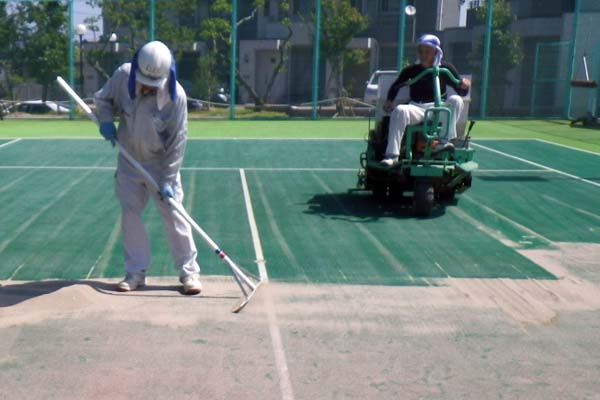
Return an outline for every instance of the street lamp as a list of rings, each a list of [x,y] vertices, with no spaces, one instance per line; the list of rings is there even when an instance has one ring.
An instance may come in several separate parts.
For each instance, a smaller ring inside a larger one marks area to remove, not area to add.
[[[405,9],[405,14],[410,17],[412,18],[412,42],[410,43],[414,43],[416,39],[416,14],[417,10],[415,6],[411,5],[407,5]]]
[[[119,50],[119,44],[117,41],[118,39],[117,34],[113,32],[110,36],[109,38],[109,42],[112,43],[113,51],[113,52],[117,53]]]
[[[87,28],[85,24],[78,24],[75,28],[76,33],[79,37],[80,51],[80,91],[84,96],[84,84],[83,63],[83,37],[86,33],[87,32]]]

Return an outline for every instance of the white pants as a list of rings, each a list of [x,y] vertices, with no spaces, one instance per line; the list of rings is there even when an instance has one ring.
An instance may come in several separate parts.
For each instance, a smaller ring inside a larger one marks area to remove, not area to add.
[[[123,161],[119,159],[119,165],[116,176],[116,193],[122,208],[122,228],[126,271],[130,273],[146,272],[150,266],[150,244],[148,236],[142,221],[142,215],[149,198],[151,196],[161,216],[170,246],[176,269],[182,277],[201,272],[196,260],[197,253],[190,225],[164,201],[160,197],[155,191],[148,188],[140,175]],[[183,201],[183,193],[179,175],[173,184],[174,198],[178,203]],[[147,168],[150,173],[157,179],[151,168]]]
[[[393,110],[390,119],[390,123],[388,137],[388,142],[385,155],[388,157],[398,157],[400,154],[400,148],[403,136],[407,126],[419,124],[424,121],[425,110],[434,106],[433,103],[412,103],[399,105]],[[446,106],[452,111],[452,115],[446,140],[450,140],[456,138],[456,123],[463,109],[464,104],[462,98],[457,95],[451,95],[445,102]],[[442,114],[442,131],[445,131],[446,119]]]

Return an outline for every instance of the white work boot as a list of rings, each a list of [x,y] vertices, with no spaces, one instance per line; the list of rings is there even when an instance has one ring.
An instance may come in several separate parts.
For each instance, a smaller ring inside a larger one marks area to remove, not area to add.
[[[133,291],[140,287],[146,286],[146,277],[144,273],[131,273],[127,272],[125,279],[117,285],[117,290],[121,292],[126,292]]]
[[[189,295],[194,295],[199,294],[202,290],[202,283],[201,285],[199,274],[192,274],[180,278],[180,282],[183,284],[183,290],[184,294]]]

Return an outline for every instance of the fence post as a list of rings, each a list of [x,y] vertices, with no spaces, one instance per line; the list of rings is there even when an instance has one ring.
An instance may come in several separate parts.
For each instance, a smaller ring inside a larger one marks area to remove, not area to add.
[[[487,3],[486,30],[485,34],[484,51],[483,60],[481,93],[480,112],[480,118],[485,119],[487,115],[487,102],[489,82],[489,70],[491,50],[491,40],[493,17],[494,0],[488,0]]]
[[[320,48],[321,14],[321,0],[315,0],[315,30],[313,48],[313,69],[312,102],[312,120],[319,120],[318,109],[319,85]]]
[[[155,0],[150,0],[149,7],[150,8],[149,13],[149,29],[148,33],[149,41],[154,41],[155,39]]]
[[[405,11],[407,4],[407,0],[400,0],[400,6],[398,22],[398,42],[397,65],[397,71],[401,71],[403,69],[404,55],[405,41],[406,19]]]
[[[231,33],[230,74],[230,112],[229,119],[234,120],[236,117],[236,112],[235,108],[236,104],[236,77],[237,55],[237,47],[238,31],[237,27],[238,11],[238,0],[232,0],[231,27],[232,28]]]
[[[68,75],[69,83],[71,87],[75,87],[75,83],[74,42],[73,38],[74,36],[74,0],[68,0],[68,45],[68,58],[69,56],[68,65]],[[73,120],[75,115],[75,105],[74,101],[70,97],[69,104],[69,120]]]
[[[567,97],[565,103],[563,111],[563,118],[569,119],[570,115],[571,104],[572,88],[570,82],[573,76],[573,72],[575,67],[575,56],[576,50],[577,30],[580,10],[581,2],[580,0],[575,0],[575,7],[573,15],[572,28],[572,37],[570,42],[569,51],[569,58],[570,62],[568,63],[567,78],[565,84],[565,92]]]

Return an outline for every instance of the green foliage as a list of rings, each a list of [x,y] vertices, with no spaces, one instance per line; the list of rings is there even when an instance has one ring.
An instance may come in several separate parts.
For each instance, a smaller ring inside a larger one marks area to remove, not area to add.
[[[230,52],[232,40],[231,36],[232,30],[231,22],[232,4],[229,0],[215,0],[209,9],[210,17],[202,21],[199,34],[200,38],[208,43],[209,53],[206,57],[212,59],[204,64],[202,68],[212,67],[215,82],[228,82],[230,66]],[[265,100],[269,95],[278,74],[285,70],[285,63],[287,59],[287,52],[292,34],[289,0],[278,1],[282,25],[288,29],[288,36],[284,38],[280,49],[279,62],[275,68],[267,86],[266,93],[257,94],[255,88],[242,78],[238,67],[237,80],[243,88],[247,90],[257,105],[264,104]],[[254,19],[259,8],[265,6],[265,0],[253,0],[252,5],[252,10],[249,15],[241,16],[237,23],[238,27]]]
[[[212,90],[217,86],[218,82],[217,78],[214,73],[215,67],[215,60],[210,54],[206,56],[198,58],[196,67],[193,78],[193,90],[192,95],[197,98],[210,100],[212,95]]]
[[[368,16],[362,15],[358,9],[352,6],[350,0],[322,0],[321,41],[321,52],[331,65],[332,69],[332,75],[331,79],[335,79],[336,83],[336,97],[340,97],[345,91],[343,85],[343,72],[345,67],[349,67],[360,61],[359,53],[355,53],[347,50],[347,46],[357,34],[367,29],[369,22]]]
[[[119,42],[128,43],[130,55],[149,40],[149,20],[150,14],[148,2],[139,0],[86,0],[88,5],[102,9],[103,17],[110,22],[110,30],[120,32]],[[157,1],[155,10],[156,18],[156,38],[164,42],[171,48],[180,51],[190,47],[196,35],[195,30],[191,28],[193,20],[191,19],[195,12],[195,3],[187,0],[170,0],[168,1]],[[107,36],[111,33],[105,32]],[[176,54],[177,58],[181,54]]]
[[[492,28],[490,66],[489,98],[494,99],[502,99],[505,86],[509,83],[506,79],[506,73],[511,69],[521,64],[523,57],[522,43],[519,35],[511,32],[511,24],[516,21],[516,17],[512,12],[510,4],[503,0],[495,0],[494,13],[492,23]],[[482,73],[482,61],[484,50],[484,38],[482,37],[471,56],[471,64],[475,73],[475,82],[480,81]],[[476,14],[477,20],[482,23],[486,23],[487,5],[477,9]],[[497,104],[490,104],[490,110],[503,106],[499,101]]]
[[[367,50],[359,49],[355,49],[353,50],[349,50],[344,53],[343,68],[344,71],[348,71],[354,66],[370,62],[369,61],[369,53]],[[360,76],[351,76],[348,81],[344,81],[344,93],[342,93],[345,97],[347,94],[345,93],[352,93],[356,87],[364,87],[364,77]]]
[[[369,21],[368,16],[360,14],[360,11],[351,5],[350,0],[322,0],[322,7],[321,36],[321,52],[331,61],[340,62],[347,46],[356,35],[365,30],[368,26]]]
[[[59,1],[36,2],[27,1],[9,4],[5,2],[0,3],[0,26],[0,41],[3,45],[2,57],[5,67],[13,77],[18,76],[30,78],[44,87],[42,99],[46,100],[49,85],[55,82],[56,76],[66,74],[68,66],[68,27],[67,5]]]

